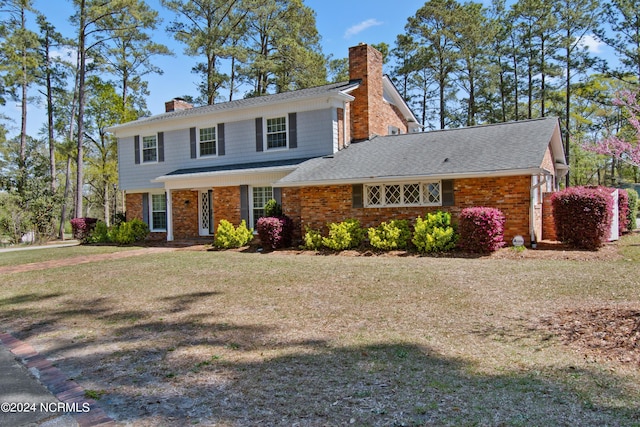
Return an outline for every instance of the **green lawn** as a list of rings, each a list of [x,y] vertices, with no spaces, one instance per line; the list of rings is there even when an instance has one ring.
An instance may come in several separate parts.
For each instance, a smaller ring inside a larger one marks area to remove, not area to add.
[[[308,425],[524,425],[640,425],[640,373],[638,364],[626,363],[569,345],[545,327],[567,308],[640,307],[638,267],[640,239],[636,234],[620,242],[622,257],[603,261],[477,258],[324,256],[265,253],[177,251],[40,271],[0,276],[0,327],[31,343],[99,399],[100,405],[120,422],[135,425]]]
[[[117,246],[69,246],[71,247],[53,248],[43,248],[0,252],[0,267],[25,264],[39,262],[77,257],[90,255],[111,253],[136,249],[140,247],[126,246],[121,247]]]

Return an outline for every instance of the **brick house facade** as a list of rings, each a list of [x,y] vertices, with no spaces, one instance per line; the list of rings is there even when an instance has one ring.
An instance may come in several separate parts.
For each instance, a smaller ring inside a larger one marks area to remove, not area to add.
[[[178,98],[166,103],[166,113],[110,128],[118,136],[120,184],[125,191],[127,219],[139,218],[151,225],[151,239],[169,240],[211,236],[222,218],[238,225],[243,219],[251,227],[262,213],[262,207],[268,198],[275,198],[294,223],[296,236],[301,237],[306,227],[323,230],[327,223],[357,217],[366,228],[394,218],[413,219],[436,210],[450,211],[455,218],[464,207],[487,206],[500,208],[507,217],[505,232],[507,240],[522,234],[528,243],[542,238],[548,214],[543,206],[543,192],[554,191],[566,166],[556,119],[432,132],[422,132],[416,118],[382,69],[382,54],[369,45],[361,44],[349,49],[349,81],[303,90],[196,108]],[[396,200],[383,200],[394,192]]]

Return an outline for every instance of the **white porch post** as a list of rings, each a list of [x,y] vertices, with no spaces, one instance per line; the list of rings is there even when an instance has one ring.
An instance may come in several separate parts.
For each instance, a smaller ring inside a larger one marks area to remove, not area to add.
[[[173,226],[172,203],[172,190],[168,189],[167,190],[167,241],[172,241],[174,240],[173,231]]]

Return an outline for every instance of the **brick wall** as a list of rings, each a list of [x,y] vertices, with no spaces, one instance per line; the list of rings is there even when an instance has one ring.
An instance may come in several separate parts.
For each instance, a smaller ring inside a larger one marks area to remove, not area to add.
[[[230,187],[216,187],[213,192],[214,225],[216,231],[220,220],[224,219],[230,222],[235,226],[239,225],[241,221],[240,202],[240,186],[234,186]],[[247,227],[251,228],[251,224],[247,224]]]
[[[521,235],[530,243],[529,231],[530,193],[531,176],[460,179],[454,181],[455,205],[450,207],[409,207],[387,208],[352,208],[352,185],[343,185],[316,187],[288,188],[283,189],[283,206],[286,214],[295,219],[297,226],[297,234],[302,235],[306,226],[326,232],[326,223],[338,222],[348,218],[357,218],[364,227],[375,226],[390,219],[407,219],[412,221],[418,216],[424,216],[426,212],[441,210],[451,212],[455,220],[462,208],[477,206],[495,207],[503,211],[507,220],[505,226],[505,239],[508,243],[516,235]]]
[[[135,218],[139,219],[144,221],[143,214],[143,193],[126,193],[125,198],[125,212],[126,220],[129,221]],[[155,241],[161,241],[167,239],[167,232],[151,232],[146,240]]]
[[[543,196],[542,221],[543,224],[542,237],[543,240],[549,240],[553,241],[557,240],[557,238],[553,213],[553,209],[551,201],[551,197],[554,193],[544,193]]]
[[[197,237],[199,235],[198,202],[198,191],[184,190],[174,190],[172,193],[172,209],[174,230],[173,228],[174,239],[185,239]]]

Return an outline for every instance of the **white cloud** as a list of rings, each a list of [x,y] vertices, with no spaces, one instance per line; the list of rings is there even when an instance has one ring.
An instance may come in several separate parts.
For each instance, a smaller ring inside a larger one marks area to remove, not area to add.
[[[378,26],[384,23],[375,19],[368,19],[347,29],[343,37],[347,39],[353,36],[358,34],[367,29],[374,26]]]
[[[602,52],[602,48],[605,44],[599,39],[595,36],[590,34],[583,37],[578,43],[582,46],[586,46],[591,53],[597,54]]]

